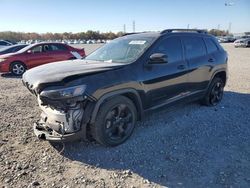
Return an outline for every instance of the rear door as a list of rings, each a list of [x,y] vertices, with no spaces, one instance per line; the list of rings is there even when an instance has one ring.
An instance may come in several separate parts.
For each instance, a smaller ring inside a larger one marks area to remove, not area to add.
[[[187,90],[186,86],[187,82],[187,64],[183,57],[183,50],[180,38],[177,36],[172,36],[167,38],[163,39],[157,43],[154,48],[150,53],[150,55],[157,53],[161,53],[166,54],[169,62],[162,64],[147,64],[144,69],[144,73],[145,77],[144,84],[148,92],[146,96],[150,106],[159,105],[170,100],[177,98],[185,94]]]
[[[185,51],[185,57],[188,64],[188,68],[189,72],[188,77],[188,85],[187,83],[188,92],[191,93],[199,91],[206,89],[209,79],[209,73],[211,70],[211,66],[209,65],[213,62],[213,58],[210,59],[208,55],[207,56],[206,47],[203,38],[199,36],[183,36],[182,39]]]

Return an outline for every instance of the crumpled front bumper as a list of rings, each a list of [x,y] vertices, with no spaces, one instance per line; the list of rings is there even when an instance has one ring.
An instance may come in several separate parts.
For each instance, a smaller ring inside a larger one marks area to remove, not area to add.
[[[33,127],[35,135],[41,140],[56,141],[60,142],[65,141],[69,141],[78,140],[82,138],[85,139],[84,137],[86,130],[84,125],[83,124],[82,119],[84,112],[84,110],[81,103],[73,107],[69,108],[66,111],[53,108],[49,106],[43,105],[39,97],[38,96],[38,101],[39,105],[42,110],[41,116],[39,121],[35,122]]]
[[[66,142],[80,140],[84,137],[82,136],[85,135],[85,131],[82,129],[78,131],[79,132],[65,134],[63,135],[56,132],[51,129],[52,130],[45,129],[43,125],[42,126],[40,122],[35,122],[33,127],[35,135],[41,140],[45,140],[53,142]]]

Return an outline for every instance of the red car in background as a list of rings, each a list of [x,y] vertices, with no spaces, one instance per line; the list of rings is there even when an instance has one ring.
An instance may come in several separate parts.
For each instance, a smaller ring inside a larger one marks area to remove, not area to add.
[[[23,74],[26,70],[37,66],[49,63],[58,61],[74,59],[78,59],[82,57],[85,57],[85,53],[84,49],[78,49],[65,44],[59,43],[38,43],[36,44],[30,45],[26,47],[15,53],[6,54],[4,55],[0,55],[0,72],[12,72],[13,74],[18,76]]]

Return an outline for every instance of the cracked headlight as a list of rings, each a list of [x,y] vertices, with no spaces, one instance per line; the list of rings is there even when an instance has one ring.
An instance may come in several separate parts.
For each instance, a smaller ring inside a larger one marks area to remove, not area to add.
[[[0,59],[0,63],[5,61],[7,59]]]
[[[45,97],[52,99],[58,100],[61,99],[65,99],[77,97],[82,96],[84,94],[86,87],[86,85],[81,85],[77,86],[71,87],[56,89],[46,89],[41,92],[40,96]]]

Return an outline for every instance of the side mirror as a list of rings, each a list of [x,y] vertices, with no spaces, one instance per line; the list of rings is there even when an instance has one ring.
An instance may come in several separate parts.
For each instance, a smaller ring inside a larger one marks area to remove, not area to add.
[[[155,53],[151,55],[150,58],[149,64],[160,64],[167,63],[168,62],[167,57],[167,55],[162,53]]]
[[[27,53],[30,54],[32,53],[32,50],[28,50]]]

